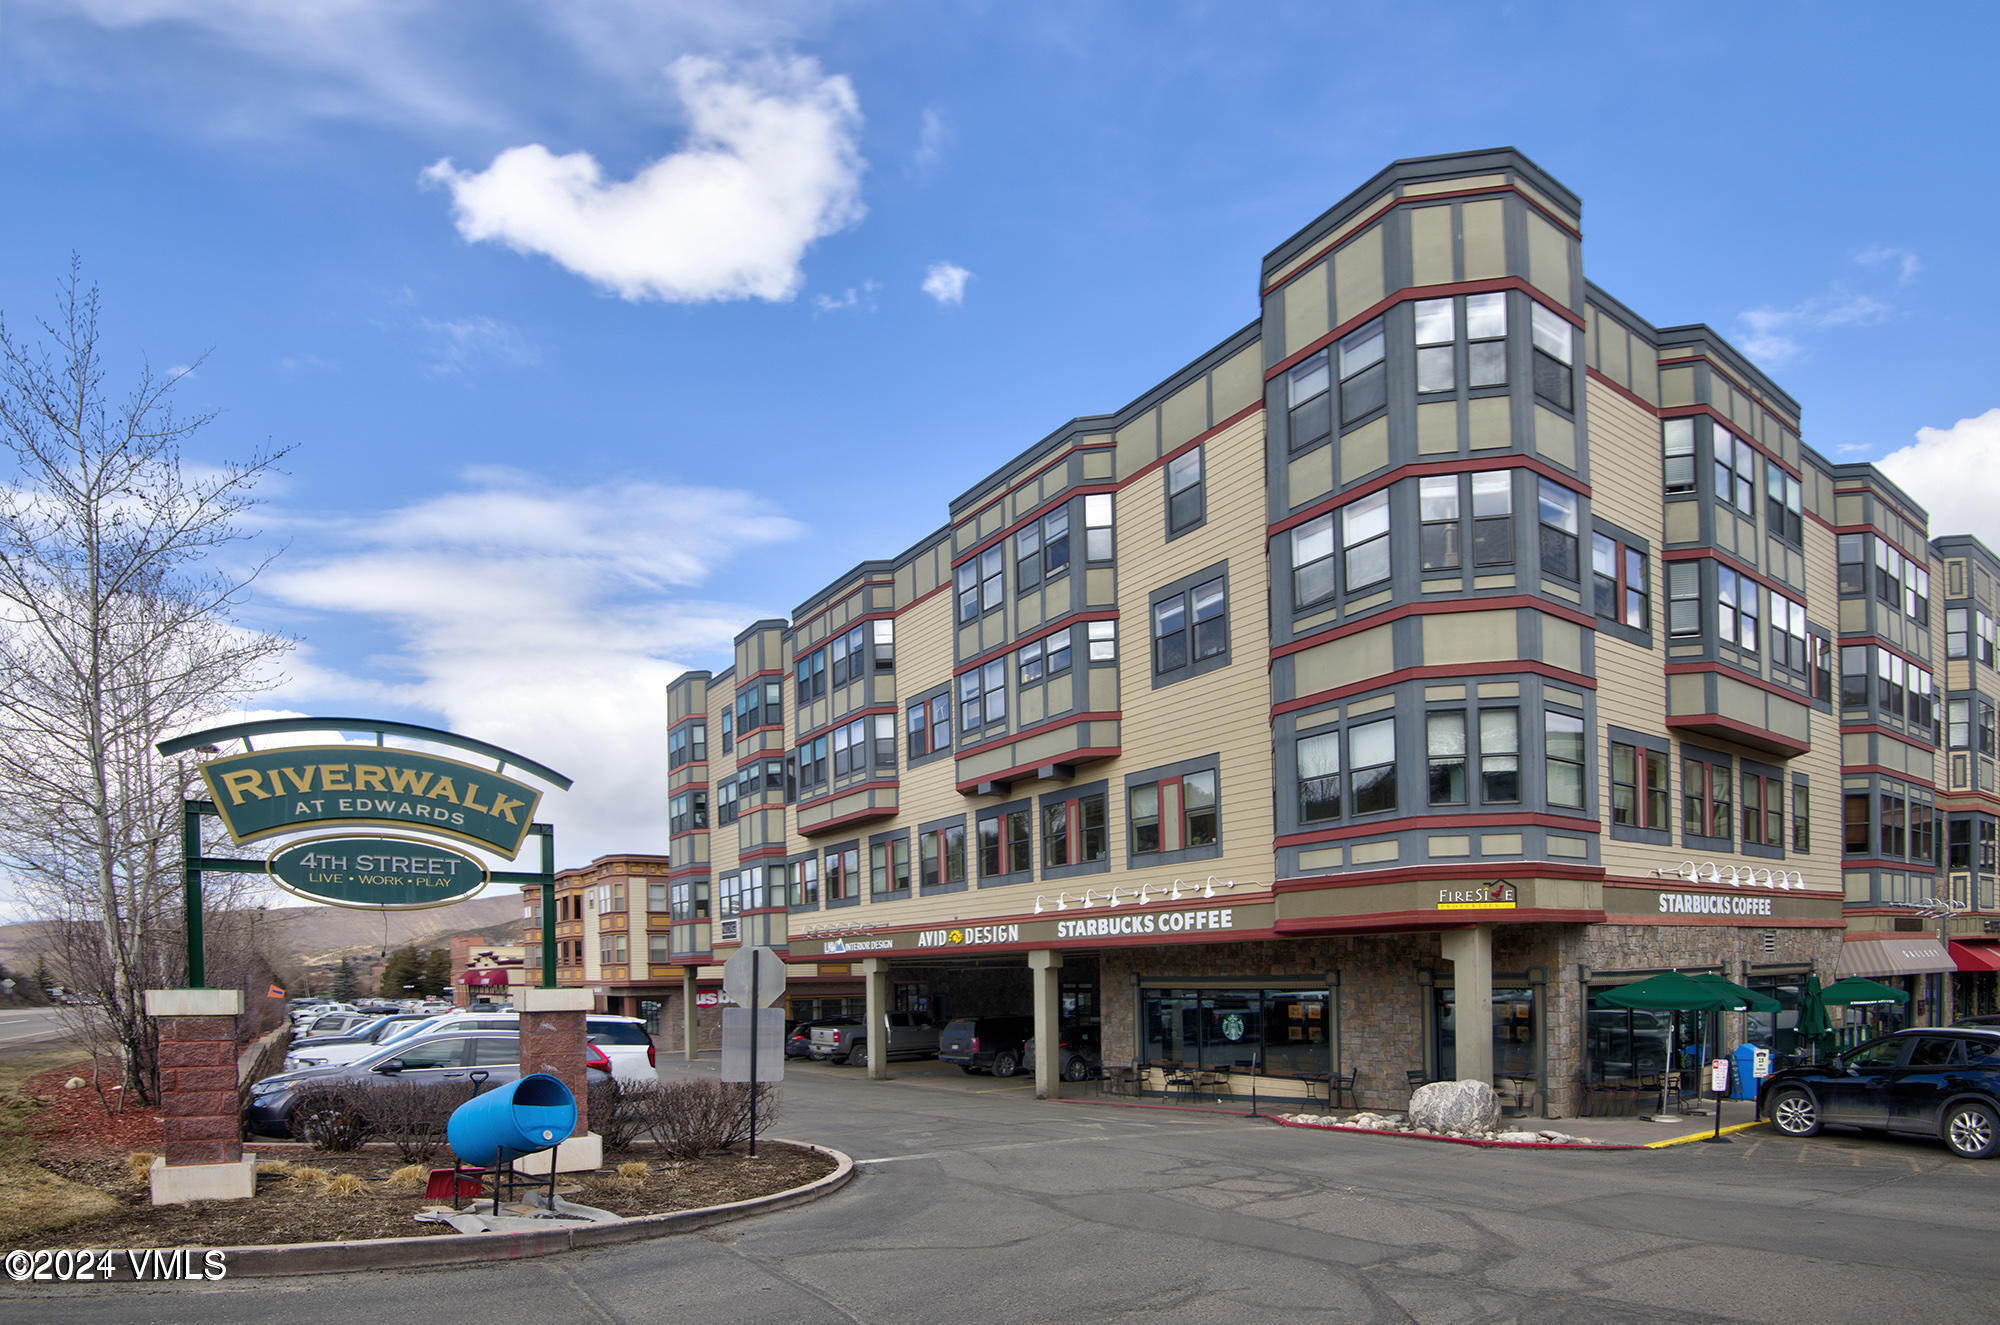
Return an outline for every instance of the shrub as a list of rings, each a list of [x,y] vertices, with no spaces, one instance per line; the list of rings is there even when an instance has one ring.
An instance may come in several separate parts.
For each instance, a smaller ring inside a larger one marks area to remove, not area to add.
[[[329,1152],[344,1152],[354,1150],[369,1135],[369,1125],[361,1106],[360,1092],[350,1084],[328,1084],[308,1088],[302,1092],[293,1109],[290,1120],[291,1133],[317,1150]]]
[[[705,1078],[666,1082],[653,1097],[648,1129],[664,1153],[676,1159],[692,1159],[727,1147],[749,1136],[751,1087],[743,1083],[723,1083]],[[759,1127],[778,1116],[778,1096],[774,1086],[764,1085],[756,1088]]]
[[[358,1106],[367,1121],[367,1132],[372,1136],[392,1142],[405,1162],[413,1164],[428,1161],[445,1144],[447,1123],[454,1109],[471,1097],[471,1092],[422,1089],[385,1082],[365,1084],[356,1088]]]
[[[662,1089],[657,1082],[631,1083],[611,1079],[591,1082],[588,1097],[589,1128],[600,1135],[606,1153],[621,1153],[630,1149],[640,1136],[650,1130],[655,1108],[655,1098]]]

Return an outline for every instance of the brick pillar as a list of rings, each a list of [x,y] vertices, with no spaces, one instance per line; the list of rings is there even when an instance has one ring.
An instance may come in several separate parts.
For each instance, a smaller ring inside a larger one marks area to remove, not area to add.
[[[239,1109],[236,1028],[241,1006],[241,991],[229,990],[148,991],[148,1010],[158,1021],[165,1160],[170,1166],[233,1163],[241,1159],[241,1117]]]
[[[545,1072],[561,1080],[576,1098],[577,1118],[573,1135],[582,1136],[590,1131],[585,1063],[587,1048],[585,1017],[595,1000],[589,990],[528,988],[516,991],[520,1020],[520,1062],[522,1073]]]

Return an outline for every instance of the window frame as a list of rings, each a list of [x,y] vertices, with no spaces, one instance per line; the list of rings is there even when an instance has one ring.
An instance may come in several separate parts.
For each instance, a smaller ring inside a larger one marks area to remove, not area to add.
[[[1198,444],[1181,452],[1162,466],[1164,474],[1166,541],[1170,542],[1204,525],[1206,521],[1204,444]]]
[[[1040,876],[1044,881],[1110,872],[1111,868],[1109,833],[1109,784],[1106,779],[1042,794],[1037,800],[1034,826],[1041,841]],[[1051,862],[1049,817],[1052,810],[1062,810],[1063,862]],[[1094,829],[1086,825],[1086,811],[1094,805],[1098,822]],[[1099,854],[1093,858],[1082,855],[1090,847],[1093,832]]]
[[[1034,873],[1035,812],[1033,798],[1022,798],[998,805],[983,807],[976,812],[973,840],[977,861],[978,887],[1000,886],[1032,880]],[[988,824],[993,825],[994,870],[988,870]]]
[[[1149,594],[1147,617],[1150,647],[1151,688],[1155,690],[1229,666],[1232,658],[1229,606],[1228,564],[1225,560],[1165,585]],[[1165,641],[1170,634],[1180,634],[1182,650],[1178,664],[1166,667]],[[1213,615],[1203,617],[1202,595],[1219,589],[1220,605]],[[1171,610],[1181,623],[1177,631],[1161,632],[1162,613]],[[1212,631],[1205,636],[1202,627],[1220,618],[1220,642],[1214,640]]]
[[[1126,859],[1128,869],[1164,866],[1218,858],[1222,852],[1225,836],[1222,811],[1228,800],[1219,772],[1220,755],[1213,753],[1125,775],[1121,785],[1126,801]],[[1168,837],[1169,821],[1177,835],[1186,833],[1188,812],[1183,786],[1187,777],[1205,775],[1214,783],[1215,842],[1189,848],[1184,836]],[[1138,821],[1133,812],[1135,793],[1150,789],[1154,797],[1154,811],[1150,821],[1157,826],[1159,849],[1144,852],[1137,848]],[[1179,810],[1169,819],[1165,805],[1168,787],[1173,786]],[[1168,840],[1179,841],[1179,846],[1168,848]]]

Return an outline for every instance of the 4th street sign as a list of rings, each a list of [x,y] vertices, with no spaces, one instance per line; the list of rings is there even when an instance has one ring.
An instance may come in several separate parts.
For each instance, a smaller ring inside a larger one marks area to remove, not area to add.
[[[321,838],[290,844],[273,853],[266,864],[271,879],[287,891],[307,899],[344,907],[396,910],[422,909],[462,900],[478,892],[487,883],[487,873],[479,861],[441,845],[382,838]]]

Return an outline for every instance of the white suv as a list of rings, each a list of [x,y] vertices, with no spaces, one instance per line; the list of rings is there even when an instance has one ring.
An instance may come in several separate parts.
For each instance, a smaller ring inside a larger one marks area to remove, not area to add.
[[[470,1031],[499,1031],[518,1034],[520,1023],[518,1014],[459,1013],[408,1024],[379,1043],[344,1043],[315,1050],[310,1043],[301,1043],[286,1061],[287,1068],[338,1065],[356,1062],[391,1044],[418,1036]],[[657,1082],[656,1050],[642,1020],[630,1017],[594,1014],[586,1016],[586,1038],[601,1049],[610,1061],[613,1078],[622,1082]]]

